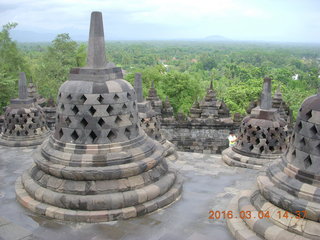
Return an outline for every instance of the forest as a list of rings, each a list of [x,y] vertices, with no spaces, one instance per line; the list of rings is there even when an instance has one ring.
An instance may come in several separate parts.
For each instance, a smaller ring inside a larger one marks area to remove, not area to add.
[[[262,89],[262,79],[266,76],[273,78],[273,92],[280,85],[283,97],[293,111],[295,117],[302,102],[307,97],[316,93],[320,82],[320,44],[246,42],[230,41],[226,42],[202,41],[106,41],[107,60],[113,62],[118,66],[122,67],[125,73],[125,79],[133,84],[135,72],[141,72],[143,79],[144,95],[146,96],[153,80],[160,98],[164,100],[168,96],[175,112],[187,113],[195,100],[203,98],[212,79],[218,99],[224,100],[232,114],[238,112],[244,115],[250,101],[258,99]],[[58,34],[51,43],[20,43],[12,40],[9,33],[18,25],[15,23],[8,23],[1,28],[0,37],[0,113],[10,100],[17,96],[17,85],[19,72],[24,71],[29,81],[33,82],[42,96],[56,98],[59,86],[68,79],[68,75],[71,68],[85,66],[86,62],[86,43],[73,41],[67,33]]]

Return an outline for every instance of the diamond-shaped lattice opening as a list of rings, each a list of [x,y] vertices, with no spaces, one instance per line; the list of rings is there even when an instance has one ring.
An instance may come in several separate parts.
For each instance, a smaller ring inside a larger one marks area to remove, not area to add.
[[[129,139],[130,139],[130,135],[131,135],[130,131],[127,127],[124,132],[125,136]]]
[[[292,151],[292,155],[295,159],[296,155],[296,150]]]
[[[252,131],[252,135],[255,136],[256,136],[256,131]]]
[[[266,137],[265,133],[262,133],[261,137],[262,135],[262,138],[266,138]]]
[[[257,128],[256,127],[257,131],[261,130],[261,129],[258,125]]]
[[[250,136],[247,136],[247,140],[249,143],[251,139]]]
[[[260,139],[258,137],[255,141],[256,144],[258,145],[260,143]]]
[[[259,149],[260,153],[264,152],[264,146],[261,146]]]
[[[301,138],[300,142],[304,147],[306,144],[306,143],[304,138],[305,137]]]
[[[278,126],[277,128],[276,126],[275,131],[278,132],[279,130]]]
[[[251,129],[252,127],[251,123],[250,125],[249,123],[248,128]]]
[[[72,100],[72,97],[70,93],[67,97],[67,98],[69,101]]]
[[[300,121],[297,126],[298,128],[298,130],[299,132],[302,128],[302,122]]]
[[[249,151],[252,151],[254,147],[252,146],[254,145],[250,145],[249,149],[251,150]]]
[[[129,119],[131,122],[135,119],[134,118],[132,114],[130,114]]]
[[[121,124],[120,123],[122,120],[118,115],[115,120],[116,125],[117,124]]]
[[[93,132],[95,131],[91,131],[89,135],[89,136],[92,141],[93,144],[97,138],[97,135]]]
[[[75,130],[74,130],[71,135],[72,138],[75,142],[79,137],[79,136]]]
[[[105,99],[100,95],[99,96],[97,99],[99,102],[99,103],[103,103],[101,102]]]
[[[32,127],[32,124],[29,124],[29,129],[33,128]]]
[[[118,101],[120,97],[116,94],[115,94],[113,98],[115,101]]]
[[[37,130],[35,128],[33,132],[35,133],[33,134],[37,134]]]
[[[94,113],[95,115],[96,110],[92,105],[89,110],[89,111],[93,117]]]
[[[125,110],[127,109],[127,105],[125,104],[123,104],[122,109]]]
[[[109,114],[113,111],[113,107],[110,105],[109,105],[106,110]]]
[[[84,117],[80,122],[80,123],[84,129],[88,124],[88,123],[85,119]]]
[[[23,122],[26,123],[27,123],[27,119],[24,119]]]
[[[111,141],[113,141],[116,137],[116,135],[111,129],[107,136],[107,138]]]
[[[20,136],[20,131],[17,131],[17,136]]]
[[[318,133],[316,128],[314,124],[310,129],[313,134],[316,135]]]
[[[132,98],[132,97],[130,93],[127,93],[127,97],[130,101]]]
[[[268,145],[269,144],[269,140],[266,140],[266,144]]]
[[[300,113],[302,110],[302,108],[300,108],[299,111]]]
[[[77,106],[76,105],[71,109],[75,115],[79,112],[79,110]]]
[[[133,107],[135,110],[136,106],[136,102],[133,102]]]
[[[273,152],[275,150],[273,146],[269,146],[269,150]]]
[[[28,135],[28,131],[25,131],[25,135]]]
[[[84,95],[83,94],[80,98],[80,99],[82,102],[83,104],[87,99],[88,98]]]
[[[312,165],[312,161],[310,156],[307,156],[304,160],[304,164],[306,169],[310,167]]]
[[[60,100],[61,96],[61,93],[59,93],[58,97]]]
[[[34,123],[36,123],[36,120],[33,118],[30,120]],[[58,118],[59,120],[59,116],[58,114]]]
[[[309,110],[306,114],[307,120],[309,120],[312,116],[312,110]]]
[[[60,107],[63,112],[65,109],[65,108],[64,104],[61,104],[61,107]]]
[[[98,123],[100,126],[101,128],[105,123],[105,122],[101,117],[98,121]]]

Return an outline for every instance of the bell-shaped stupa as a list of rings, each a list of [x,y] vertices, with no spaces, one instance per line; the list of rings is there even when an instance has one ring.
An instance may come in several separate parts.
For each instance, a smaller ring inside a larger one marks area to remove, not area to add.
[[[35,102],[33,98],[29,98],[27,94],[27,82],[26,77],[24,72],[20,73],[19,88],[19,98],[15,99],[12,99],[10,105],[6,109],[4,116],[3,131],[0,137],[0,145],[3,145],[13,147],[25,147],[37,145],[41,144],[44,140],[44,139],[48,137],[50,133],[46,123],[45,116],[40,106]]]
[[[150,102],[152,107],[157,113],[161,114],[162,104],[162,102],[160,98],[158,97],[157,92],[154,85],[154,81],[152,81],[152,84],[149,90],[149,93],[146,99],[146,100]]]
[[[281,160],[274,162],[261,174],[257,178],[257,187],[253,190],[241,192],[238,196],[233,199],[227,209],[233,213],[233,217],[228,220],[228,226],[233,235],[238,239],[270,239],[274,240],[291,239],[320,239],[320,92],[318,94],[307,98],[302,105],[297,118],[294,130],[288,150]]]
[[[287,137],[288,133],[287,124],[283,119],[281,119],[277,109],[272,108],[271,83],[271,78],[265,78],[261,100],[261,106],[258,106],[252,109],[251,114],[243,119],[240,128],[237,141],[235,145],[230,147],[222,152],[222,158],[228,165],[258,169],[270,161],[281,157],[287,148]]]
[[[63,220],[87,222],[99,222],[136,217],[152,212],[173,202],[179,197],[182,187],[182,180],[175,170],[170,168],[165,159],[165,152],[161,144],[148,137],[140,127],[136,100],[137,96],[132,86],[123,79],[121,68],[117,67],[112,63],[108,63],[105,54],[105,46],[102,16],[101,12],[92,12],[91,19],[87,63],[87,67],[71,69],[69,80],[60,86],[57,102],[57,115],[54,135],[42,145],[34,155],[35,164],[16,181],[16,192],[18,201],[24,206],[34,212],[46,216]]]
[[[151,102],[145,100],[143,96],[142,85],[142,78],[141,73],[135,73],[135,79],[134,86],[137,96],[137,103],[139,116],[141,120],[140,125],[149,137],[160,142],[165,149],[166,154],[166,158],[172,160],[178,160],[178,155],[176,151],[175,146],[169,141],[161,134],[161,123],[160,119],[161,115],[153,110],[151,106]]]

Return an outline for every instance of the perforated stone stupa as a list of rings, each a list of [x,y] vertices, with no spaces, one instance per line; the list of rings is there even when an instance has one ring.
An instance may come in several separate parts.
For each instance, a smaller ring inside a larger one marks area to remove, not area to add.
[[[258,169],[270,161],[281,157],[281,155],[287,150],[287,124],[280,116],[276,109],[272,108],[271,85],[271,78],[264,78],[264,85],[261,100],[261,106],[257,106],[256,108],[252,109],[251,114],[243,119],[240,128],[236,145],[227,149],[222,152],[222,159],[228,164],[234,166]]]
[[[56,106],[53,99],[51,98],[50,97],[43,108],[43,110],[45,114],[46,122],[50,130],[54,130],[55,125],[56,111]]]
[[[150,102],[152,107],[154,111],[160,114],[161,114],[162,104],[162,102],[160,98],[158,97],[157,92],[154,85],[154,81],[152,81],[152,84],[149,90],[149,93],[146,99],[146,100]]]
[[[160,142],[165,149],[166,153],[166,158],[172,160],[177,160],[178,156],[174,145],[170,142],[162,135],[160,131],[161,123],[160,121],[161,115],[153,110],[150,102],[145,100],[143,96],[142,85],[142,78],[141,73],[135,73],[135,79],[134,86],[137,96],[137,102],[139,117],[141,121],[140,125],[147,134],[151,138]]]
[[[38,105],[42,107],[45,106],[46,100],[44,97],[40,96],[40,95],[37,90],[37,88],[33,82],[30,82],[28,85],[27,91],[28,93],[28,97],[34,99]]]
[[[20,73],[19,88],[19,98],[16,99],[12,99],[10,105],[6,109],[4,116],[3,131],[0,137],[0,145],[3,145],[13,147],[21,147],[32,146],[41,144],[44,140],[50,133],[45,121],[45,116],[40,106],[35,103],[33,99],[27,96],[27,82],[26,77],[24,72]]]
[[[292,113],[290,109],[286,103],[283,99],[281,91],[279,86],[276,91],[272,99],[272,107],[278,109],[278,111],[280,115],[281,118],[285,120],[288,124],[289,125],[291,125],[292,121]]]
[[[72,69],[68,80],[59,89],[57,105],[57,115],[54,135],[42,145],[34,155],[35,164],[20,177],[16,183],[17,200],[24,206],[35,213],[58,219],[71,221],[92,222],[110,221],[135,217],[149,213],[165,206],[173,202],[179,197],[182,187],[181,177],[166,163],[164,150],[160,143],[149,138],[140,127],[136,101],[137,97],[133,88],[123,77],[121,69],[106,60],[103,25],[101,12],[93,12],[91,16],[87,63],[86,67]]]
[[[298,115],[288,151],[279,161],[274,162],[268,167],[266,171],[259,175],[257,179],[257,188],[250,191],[241,192],[238,196],[233,199],[227,209],[233,212],[233,218],[227,220],[229,229],[236,239],[268,239],[272,240],[295,239],[320,239],[320,148],[320,93],[310,97],[305,100],[302,105]],[[242,220],[239,214],[247,211],[251,212],[251,217],[247,219]],[[265,215],[269,213],[269,217],[261,217]]]

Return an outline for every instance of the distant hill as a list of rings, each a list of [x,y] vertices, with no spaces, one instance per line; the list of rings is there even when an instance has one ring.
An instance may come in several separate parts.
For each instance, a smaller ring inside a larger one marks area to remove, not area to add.
[[[212,35],[208,36],[202,39],[205,41],[232,41],[232,40],[223,36],[217,35]]]

